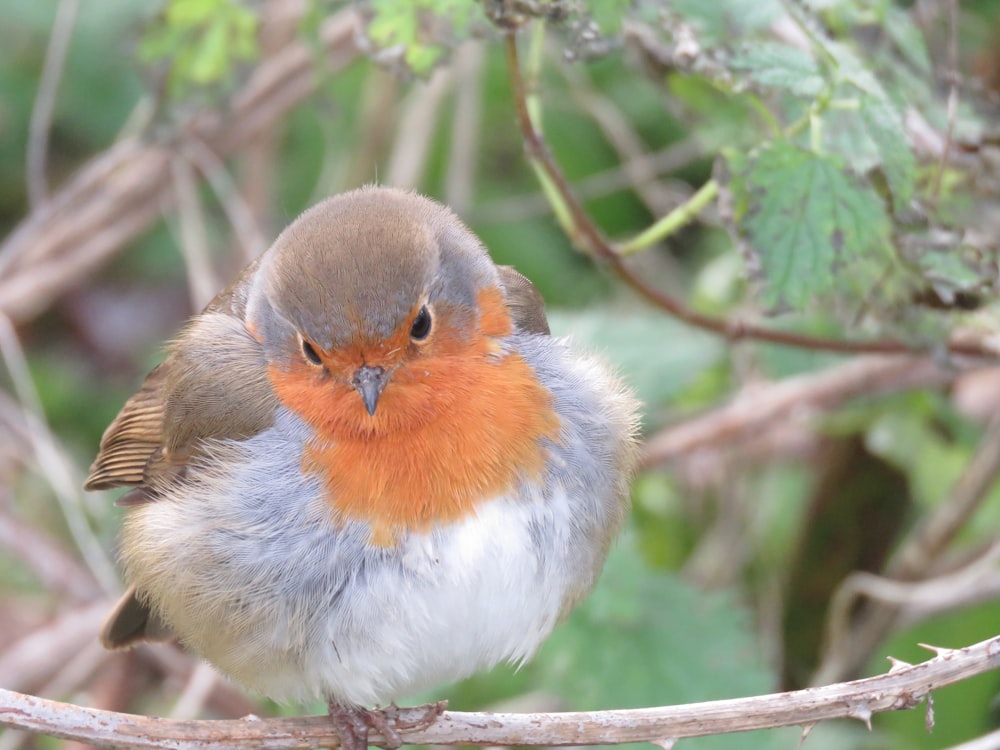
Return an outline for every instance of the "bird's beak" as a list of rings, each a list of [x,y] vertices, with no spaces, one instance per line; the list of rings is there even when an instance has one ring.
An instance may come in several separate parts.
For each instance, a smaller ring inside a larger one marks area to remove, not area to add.
[[[374,415],[381,394],[389,378],[383,367],[364,365],[354,373],[351,381],[352,385],[360,394],[369,415]]]

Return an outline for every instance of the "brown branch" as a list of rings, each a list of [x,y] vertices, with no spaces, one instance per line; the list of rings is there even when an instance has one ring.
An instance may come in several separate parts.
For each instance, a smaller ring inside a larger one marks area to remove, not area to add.
[[[960,368],[947,366],[928,356],[883,356],[861,357],[823,371],[793,376],[776,383],[752,387],[741,392],[728,404],[702,415],[664,429],[650,438],[645,446],[644,465],[649,466],[678,458],[701,449],[758,437],[775,422],[788,420],[791,415],[809,415],[820,409],[827,409],[853,398],[900,392],[913,388],[946,386],[962,372]]]
[[[567,746],[651,741],[667,748],[680,738],[798,725],[808,729],[818,721],[834,718],[854,718],[869,724],[873,713],[913,708],[932,691],[1000,667],[1000,636],[958,650],[934,649],[936,656],[915,666],[896,661],[887,674],[856,681],[784,693],[666,707],[605,711],[521,714],[444,712],[431,726],[401,730],[406,742],[414,744],[528,745]],[[336,745],[339,741],[327,716],[263,719],[253,716],[238,720],[195,721],[162,719],[90,709],[0,689],[0,725],[105,746],[140,748],[169,746],[177,750],[212,748],[268,748],[272,750]],[[427,709],[400,709],[394,714],[397,727],[420,720]],[[373,734],[371,744],[379,744],[385,739]]]
[[[748,339],[820,351],[879,354],[916,354],[928,348],[893,339],[858,341],[825,338],[771,329],[741,320],[721,318],[697,312],[681,301],[650,285],[627,265],[622,257],[608,241],[576,197],[567,179],[556,162],[541,133],[535,126],[528,103],[528,90],[522,74],[515,31],[505,31],[508,70],[517,118],[529,159],[542,170],[557,192],[571,219],[570,240],[600,263],[608,267],[639,295],[683,322],[698,328],[722,335],[733,341]],[[944,346],[949,353],[997,358],[998,351],[988,340],[953,339]]]
[[[46,53],[41,79],[30,118],[28,140],[26,152],[26,179],[29,204],[34,208],[48,197],[47,164],[49,137],[59,87],[79,8],[79,0],[60,0],[56,8],[52,31]]]
[[[317,88],[317,56],[305,42],[292,41],[281,51],[262,61],[224,112],[200,112],[157,141],[146,143],[135,137],[112,146],[80,170],[65,186],[25,218],[0,246],[0,312],[19,322],[39,313],[67,287],[74,284],[155,222],[175,198],[169,172],[172,158],[189,150],[192,144],[202,144],[220,158],[230,155],[264,131]],[[320,40],[327,55],[321,70],[328,76],[347,66],[360,55],[354,40],[359,21],[356,9],[346,8],[327,19],[320,29]]]
[[[901,545],[887,567],[885,575],[898,581],[920,581],[933,572],[933,567],[968,521],[984,502],[1000,473],[1000,413],[989,422],[976,450],[948,496],[934,509]],[[854,673],[861,669],[886,635],[890,632],[900,615],[901,607],[896,604],[883,604],[865,611],[849,629],[830,629],[828,645],[814,682],[821,683]],[[830,623],[847,622],[849,618],[841,611],[853,606],[853,598],[837,593],[831,604]]]

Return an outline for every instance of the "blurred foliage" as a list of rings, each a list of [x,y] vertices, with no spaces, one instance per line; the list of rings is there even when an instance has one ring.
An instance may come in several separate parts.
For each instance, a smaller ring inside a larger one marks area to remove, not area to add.
[[[180,96],[188,86],[207,86],[223,82],[228,78],[234,64],[255,58],[258,54],[257,37],[257,16],[249,9],[234,0],[170,0],[165,7],[161,22],[151,27],[138,46],[139,59],[148,62],[169,61],[168,91],[174,96]]]
[[[549,303],[553,330],[613,360],[644,402],[647,434],[721,405],[740,390],[828,368],[845,360],[825,353],[726,340],[689,327],[641,303],[574,248],[559,228],[524,156],[496,24],[520,27],[524,66],[536,72],[547,142],[596,223],[615,240],[634,237],[714,180],[720,199],[695,222],[653,242],[633,259],[650,283],[712,315],[764,318],[777,329],[853,339],[891,337],[932,346],[960,327],[995,331],[1000,237],[997,161],[1000,2],[962,2],[953,44],[946,4],[865,0],[609,0],[502,3],[497,0],[371,0],[361,3],[368,56],[333,76],[322,71],[316,92],[228,166],[268,240],[310,202],[361,183],[400,179],[454,206],[500,262],[515,265],[535,282]],[[645,472],[635,484],[633,526],[615,548],[601,585],[521,671],[503,668],[436,692],[459,708],[489,707],[541,693],[568,709],[664,704],[769,692],[815,669],[829,595],[849,569],[880,566],[899,540],[947,500],[997,402],[987,397],[961,410],[950,392],[922,391],[852,401],[771,449],[779,424],[746,445],[723,445]],[[54,187],[126,132],[159,139],[169,121],[200,105],[220,107],[267,51],[260,34],[275,3],[240,0],[105,0],[80,5],[51,127],[47,175]],[[79,469],[90,461],[103,429],[191,309],[176,218],[172,216],[19,331],[49,424]],[[30,122],[54,15],[54,4],[5,0],[0,9],[0,222],[6,234],[28,213],[24,169]],[[872,735],[845,723],[818,727],[807,748],[940,748],[999,727],[995,672],[936,693],[937,729],[928,736],[921,711],[874,718]],[[917,661],[916,642],[958,647],[996,634],[1000,604],[989,602],[932,615],[894,631],[867,671],[883,672],[885,654]],[[0,453],[5,509],[73,551],[69,528],[42,470],[23,457],[12,441]],[[12,642],[66,605],[12,555],[0,553],[0,641]],[[213,240],[210,260],[223,284],[242,263],[220,196],[206,188],[199,195]],[[956,566],[995,539],[1000,517],[1000,491],[994,489],[982,510],[969,519],[944,566]],[[684,747],[793,747],[795,731],[685,740]],[[103,495],[80,503],[110,555],[121,515]],[[314,1],[293,33],[315,49],[320,21],[349,3]],[[148,679],[143,709],[167,711],[178,689]],[[782,623],[799,623],[808,639],[782,636]],[[462,119],[463,97],[473,100],[478,119]],[[265,161],[263,182],[253,182],[252,160]],[[445,94],[421,110],[442,80]],[[420,167],[407,172],[400,165],[415,155]]]

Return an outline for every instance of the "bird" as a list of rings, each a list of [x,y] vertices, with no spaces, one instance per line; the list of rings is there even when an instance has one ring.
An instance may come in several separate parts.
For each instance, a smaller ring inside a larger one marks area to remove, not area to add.
[[[277,701],[325,700],[345,749],[365,747],[369,727],[381,732],[391,747],[402,740],[375,706],[508,662],[519,664],[529,659],[558,622],[591,590],[626,514],[637,458],[638,402],[603,360],[550,333],[541,295],[530,281],[511,267],[496,265],[482,243],[448,207],[412,191],[369,185],[325,199],[302,214],[165,347],[164,357],[108,426],[84,486],[89,490],[125,487],[119,557],[129,586],[100,631],[104,647],[123,650],[144,641],[178,641],[238,684]]]

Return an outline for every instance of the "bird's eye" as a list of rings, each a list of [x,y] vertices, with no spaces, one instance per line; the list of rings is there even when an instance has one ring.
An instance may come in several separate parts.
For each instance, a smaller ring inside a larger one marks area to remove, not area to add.
[[[430,332],[432,323],[431,314],[426,306],[422,306],[414,319],[411,329],[411,338],[415,341],[420,341],[426,339]]]
[[[312,364],[318,366],[322,364],[322,360],[313,345],[308,341],[302,338],[302,351],[305,358]]]

